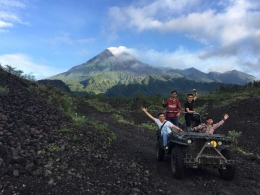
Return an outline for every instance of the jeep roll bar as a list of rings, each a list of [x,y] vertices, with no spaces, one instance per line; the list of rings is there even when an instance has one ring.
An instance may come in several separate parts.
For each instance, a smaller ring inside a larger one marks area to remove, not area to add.
[[[195,113],[192,113],[193,115],[198,115],[199,116],[199,119],[201,123],[201,115],[198,113],[196,112]],[[173,113],[178,113],[178,111],[165,111],[164,113],[170,112],[170,113],[173,112]],[[184,114],[188,114],[188,112],[180,112]],[[188,133],[190,132],[188,131],[188,127],[186,127],[186,131]],[[191,113],[190,114],[191,114]]]

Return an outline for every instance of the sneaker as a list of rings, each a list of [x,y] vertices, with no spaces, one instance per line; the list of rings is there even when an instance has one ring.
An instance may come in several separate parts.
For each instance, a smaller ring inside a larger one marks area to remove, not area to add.
[[[167,150],[169,149],[168,145],[166,145],[164,149]]]

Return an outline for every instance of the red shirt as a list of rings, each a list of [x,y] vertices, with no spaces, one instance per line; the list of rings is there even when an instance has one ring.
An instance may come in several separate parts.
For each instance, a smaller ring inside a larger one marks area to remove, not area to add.
[[[167,107],[167,111],[171,111],[172,112],[169,112],[166,113],[166,117],[172,118],[176,118],[176,114],[179,113],[183,112],[182,111],[181,104],[180,106],[180,101],[177,99],[173,100],[172,98],[168,98],[166,102],[163,104],[162,105],[163,107]],[[176,111],[177,112],[173,112],[172,111]]]

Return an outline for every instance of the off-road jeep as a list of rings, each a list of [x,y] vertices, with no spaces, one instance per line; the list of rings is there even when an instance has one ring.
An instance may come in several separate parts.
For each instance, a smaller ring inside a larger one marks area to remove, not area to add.
[[[235,166],[235,160],[232,159],[232,154],[230,150],[231,144],[231,139],[223,135],[217,134],[209,135],[204,133],[200,133],[188,131],[181,133],[174,129],[168,138],[168,150],[165,150],[163,146],[163,141],[158,130],[157,137],[157,160],[161,161],[164,160],[164,157],[167,153],[171,158],[171,171],[174,178],[179,179],[183,177],[186,168],[197,168],[205,166],[212,166],[218,169],[220,175],[222,179],[230,180],[234,177],[236,169]]]

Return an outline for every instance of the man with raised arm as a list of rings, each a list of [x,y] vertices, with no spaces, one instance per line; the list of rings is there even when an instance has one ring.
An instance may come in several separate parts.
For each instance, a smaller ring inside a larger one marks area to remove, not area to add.
[[[158,118],[153,117],[147,110],[146,108],[142,107],[142,111],[157,124],[159,129],[161,129],[161,134],[163,138],[163,145],[166,150],[168,149],[168,135],[171,133],[172,129],[170,128],[173,128],[181,132],[183,132],[183,130],[177,126],[166,120],[165,121],[165,117],[164,113],[160,113],[158,114]]]
[[[199,131],[201,133],[213,134],[215,130],[216,129],[222,125],[223,125],[224,121],[228,119],[229,115],[228,114],[224,114],[224,115],[223,119],[219,122],[215,124],[213,124],[213,121],[212,117],[207,117],[206,119],[206,123],[203,123],[200,125],[191,129],[193,131]]]
[[[192,94],[188,94],[187,96],[187,100],[184,105],[185,111],[186,112],[185,116],[186,126],[189,127],[191,126],[191,121],[195,121],[196,122],[195,126],[197,126],[200,122],[200,120],[193,115],[195,112],[194,108],[192,107],[194,107],[194,103],[198,96],[198,94],[196,90],[197,89],[193,89],[194,95]]]

